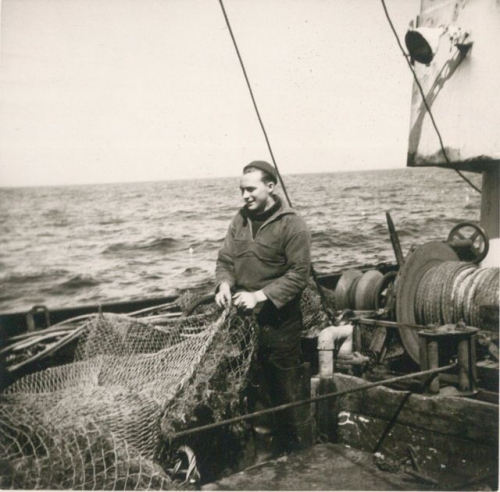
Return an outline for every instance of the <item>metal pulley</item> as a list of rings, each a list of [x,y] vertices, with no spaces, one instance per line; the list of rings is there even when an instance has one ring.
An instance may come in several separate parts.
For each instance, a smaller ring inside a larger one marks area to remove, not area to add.
[[[489,238],[485,230],[478,224],[471,222],[461,222],[452,228],[447,238],[447,242],[456,253],[461,261],[467,261],[477,263],[481,262],[487,255],[489,248]]]
[[[335,292],[336,310],[342,310],[349,309],[359,311],[376,311],[383,309],[387,312],[391,311],[392,304],[391,300],[394,281],[396,276],[395,272],[390,272],[384,275],[378,270],[373,269],[365,272],[355,269],[350,269],[343,273],[336,286]]]

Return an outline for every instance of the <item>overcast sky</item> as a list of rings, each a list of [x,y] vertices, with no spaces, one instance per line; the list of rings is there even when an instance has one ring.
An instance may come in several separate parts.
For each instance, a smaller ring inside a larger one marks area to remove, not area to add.
[[[255,159],[270,159],[218,1],[206,0],[3,0],[1,14],[0,118],[0,186],[20,186],[163,180],[197,177],[237,176],[244,164]],[[387,23],[379,0],[224,0],[280,170],[284,174],[405,167],[411,102],[412,78]],[[386,0],[400,37],[404,36],[409,23],[419,12],[420,0]]]

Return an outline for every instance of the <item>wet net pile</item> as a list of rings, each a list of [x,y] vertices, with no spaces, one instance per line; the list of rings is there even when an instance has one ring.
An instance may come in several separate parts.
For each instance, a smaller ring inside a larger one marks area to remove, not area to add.
[[[78,345],[73,363],[29,375],[16,382],[1,396],[0,417],[0,432],[1,488],[121,489],[176,488],[178,484],[158,465],[162,445],[171,434],[193,422],[191,411],[210,390],[214,379],[223,379],[223,395],[219,394],[219,413],[227,411],[227,405],[237,400],[250,362],[254,345],[252,331],[232,313],[213,311],[174,320],[170,326],[154,326],[126,316],[101,314],[88,321]]]
[[[246,409],[242,393],[256,344],[253,316],[242,316],[233,309],[221,312],[212,305],[195,314],[178,318],[157,326],[124,315],[98,314],[86,322],[76,350],[74,362],[28,375],[11,385],[0,397],[0,488],[32,489],[165,489],[186,488],[186,482],[177,478],[172,471],[176,449],[172,438],[176,432],[243,413]],[[308,291],[304,298],[306,329],[312,329],[312,323],[325,325],[326,319],[314,313],[319,305],[318,296]]]

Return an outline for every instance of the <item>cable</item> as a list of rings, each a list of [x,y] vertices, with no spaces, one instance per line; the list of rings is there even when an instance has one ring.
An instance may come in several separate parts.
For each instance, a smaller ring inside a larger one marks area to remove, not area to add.
[[[219,0],[220,5],[234,46],[238,57],[253,104],[259,122],[265,138],[268,149],[270,153],[273,164],[275,167],[282,187],[289,206],[292,207],[290,199],[287,193],[285,185],[283,181],[276,162],[267,133],[264,126],[253,92],[241,55],[229,21],[223,2],[223,0]]]
[[[240,63],[251,98],[255,111],[266,141],[271,157],[274,166],[287,201],[290,207],[293,207],[277,165],[266,130],[263,123],[251,86],[237,43],[235,38],[222,0],[218,0],[220,5],[235,49]],[[328,307],[327,299],[321,286],[316,271],[311,263],[311,272],[319,293],[324,311],[332,325],[336,322],[334,315]]]
[[[449,365],[394,377],[386,380],[381,380],[350,388],[320,395],[301,400],[283,404],[275,407],[268,408],[251,413],[188,429],[169,435],[167,439],[173,440],[179,438],[228,425],[266,415],[316,402],[322,401],[363,391],[377,387],[417,378],[424,376],[434,376],[440,373],[448,371],[457,367],[457,363],[454,362]],[[433,378],[425,380],[422,386],[425,387]]]
[[[385,0],[381,0],[381,1],[385,14],[398,45],[406,61],[421,95],[423,101],[437,135],[443,155],[447,164],[451,166],[452,165],[447,155],[441,135],[436,123],[430,107],[428,104],[422,87],[414,69],[411,63],[408,59],[407,55],[400,41],[387,9],[385,2]],[[457,169],[454,169],[461,177],[465,181],[474,189],[481,194],[481,190],[475,186],[472,182]]]

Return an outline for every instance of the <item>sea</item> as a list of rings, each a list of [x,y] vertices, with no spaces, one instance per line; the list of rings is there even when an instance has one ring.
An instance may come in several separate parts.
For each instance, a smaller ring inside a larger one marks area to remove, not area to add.
[[[14,188],[0,188],[0,313],[26,311],[34,305],[46,305],[49,309],[166,296],[186,291],[207,292],[213,289],[216,257],[232,217],[242,204],[238,177],[130,183]],[[413,246],[433,240],[446,240],[450,229],[462,221],[480,221],[480,195],[453,171],[435,168],[406,168],[387,170],[290,175],[283,177],[292,205],[305,220],[312,232],[312,255],[314,267],[320,275],[360,266],[394,262],[395,258],[390,239],[385,214],[390,213],[397,230],[404,254]],[[481,175],[467,175],[478,187],[481,183]]]

